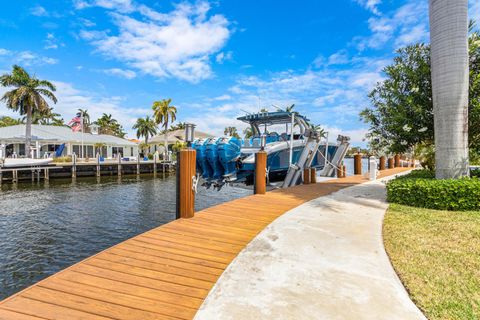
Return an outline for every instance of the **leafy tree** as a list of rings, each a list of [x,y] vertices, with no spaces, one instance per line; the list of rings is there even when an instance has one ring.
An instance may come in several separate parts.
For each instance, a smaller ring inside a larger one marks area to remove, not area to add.
[[[95,124],[99,126],[99,133],[102,134],[114,135],[121,138],[125,137],[126,133],[123,131],[123,127],[119,124],[117,120],[113,118],[111,114],[102,113],[104,114],[98,119],[94,122]]]
[[[251,127],[248,127],[244,129],[243,132],[245,136],[245,139],[248,139],[252,137],[253,136],[253,132]]]
[[[98,152],[100,155],[100,156],[104,156],[103,153],[103,147],[106,147],[106,144],[104,143],[95,143],[94,146],[95,152],[95,156]]]
[[[417,145],[424,149],[426,145],[434,145],[434,129],[430,61],[430,46],[425,44],[415,44],[397,50],[397,55],[394,59],[393,64],[384,68],[386,79],[378,84],[369,95],[371,106],[363,110],[360,115],[363,120],[370,125],[368,136],[370,146],[372,150],[385,153],[401,153],[414,150]],[[469,110],[469,143],[472,159],[480,158],[480,96],[480,36],[478,31],[471,31],[469,38],[470,70]]]
[[[172,99],[164,99],[159,101],[155,101],[152,106],[154,114],[154,119],[156,124],[162,125],[165,131],[164,152],[164,160],[168,152],[168,133],[169,123],[174,122],[176,119],[177,108],[171,104]]]
[[[4,117],[0,117],[0,127],[5,127],[22,124],[22,122],[20,119],[16,119],[6,116],[2,116]]]
[[[148,144],[148,140],[150,136],[154,136],[157,132],[157,126],[155,122],[148,116],[144,117],[146,118],[138,118],[136,122],[132,128],[137,130],[137,138],[144,137],[145,139],[145,144]]]
[[[35,76],[31,76],[21,67],[17,65],[14,65],[11,73],[2,75],[0,78],[0,85],[9,88],[15,88],[10,91],[6,92],[0,100],[6,103],[7,107],[18,112],[22,115],[26,115],[25,152],[27,156],[30,154],[31,140],[31,129],[33,114],[37,112],[44,112],[50,108],[44,97],[45,97],[56,103],[57,99],[53,93],[56,89],[54,85],[48,81],[39,79]]]
[[[231,137],[240,138],[238,131],[236,127],[226,127],[224,130],[224,135],[231,136]]]
[[[32,124],[50,125],[59,126],[64,126],[65,124],[63,119],[60,114],[53,112],[53,108],[48,108],[48,109],[41,111],[37,111],[32,114]],[[25,123],[26,121],[26,117],[22,117],[22,122]]]

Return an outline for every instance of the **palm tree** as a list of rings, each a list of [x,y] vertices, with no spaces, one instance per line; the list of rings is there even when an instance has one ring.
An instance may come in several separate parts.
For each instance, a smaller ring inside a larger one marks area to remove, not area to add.
[[[327,132],[319,125],[315,125],[311,124],[311,129],[319,133],[319,135],[321,138],[325,138],[327,134]]]
[[[238,136],[238,131],[236,127],[225,127],[224,131],[224,135],[227,135],[233,137],[240,138],[239,134]]]
[[[457,178],[468,175],[468,102],[469,80],[468,31],[468,0],[430,0],[430,24],[432,89],[434,117],[436,176],[438,179]]]
[[[78,113],[76,114],[80,114],[80,115],[83,120],[83,128],[84,132],[89,132],[90,120],[90,116],[87,109],[78,108]]]
[[[17,125],[22,124],[22,121],[19,119],[15,119],[7,116],[4,116],[0,117],[0,127],[5,127]]]
[[[93,123],[99,126],[99,133],[104,134],[114,135],[122,138],[127,134],[123,131],[123,127],[119,124],[117,120],[113,118],[111,114],[102,113],[104,114],[98,119]]]
[[[165,160],[168,153],[168,126],[170,121],[173,122],[176,120],[176,116],[177,108],[169,103],[173,100],[169,99],[164,99],[160,101],[155,101],[152,106],[154,113],[154,120],[159,126],[161,123],[164,128],[165,132],[164,137],[165,137],[164,146],[164,158]]]
[[[245,136],[244,138],[247,139],[251,138],[253,135],[253,131],[251,127],[248,127],[244,129],[243,132]]]
[[[138,118],[136,122],[132,128],[137,130],[137,138],[144,137],[145,139],[145,144],[148,144],[148,139],[150,136],[154,136],[157,132],[157,126],[155,122],[148,116],[144,117],[146,118]]]
[[[42,111],[35,111],[32,115],[32,124],[51,125],[57,126],[61,126],[65,125],[64,121],[60,114],[53,112],[53,108],[49,108]],[[22,123],[26,123],[26,116],[22,118]]]
[[[0,84],[4,87],[13,87],[14,89],[5,93],[0,100],[6,103],[7,107],[18,112],[23,115],[26,115],[25,154],[29,157],[31,144],[31,135],[32,115],[36,112],[41,112],[50,108],[44,96],[56,103],[57,99],[53,93],[56,89],[54,85],[49,81],[37,79],[36,76],[31,76],[21,67],[15,64],[11,74],[5,74],[0,77]]]

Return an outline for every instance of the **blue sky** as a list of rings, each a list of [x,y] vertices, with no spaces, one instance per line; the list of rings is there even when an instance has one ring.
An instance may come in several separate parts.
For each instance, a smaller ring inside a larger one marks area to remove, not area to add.
[[[4,2],[0,14],[0,73],[8,72],[13,64],[20,64],[36,76],[56,82],[59,101],[54,107],[68,121],[79,108],[87,108],[94,119],[106,111],[118,119],[132,138],[134,133],[131,127],[137,118],[150,114],[152,101],[170,97],[178,108],[178,120],[195,122],[200,130],[221,134],[225,126],[244,126],[234,119],[246,111],[253,112],[263,107],[275,110],[272,105],[285,106],[293,103],[316,124],[321,124],[332,134],[343,133],[351,136],[354,144],[361,144],[367,127],[359,121],[358,112],[368,105],[367,95],[377,81],[382,79],[382,68],[391,62],[395,49],[413,42],[428,41],[428,0],[398,0],[276,1],[270,0],[214,1],[76,0],[24,0]],[[480,1],[470,1],[471,18],[480,17]],[[15,115],[1,104],[0,115]]]

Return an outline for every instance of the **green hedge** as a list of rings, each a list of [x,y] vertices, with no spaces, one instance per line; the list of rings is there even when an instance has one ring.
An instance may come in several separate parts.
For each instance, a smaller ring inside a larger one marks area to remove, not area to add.
[[[472,177],[476,177],[480,178],[480,169],[475,169],[471,171],[471,175]]]
[[[423,170],[416,170],[409,174],[398,178],[387,183],[387,199],[389,202],[418,207],[442,210],[480,210],[480,179],[476,178],[466,178],[455,180],[451,179],[443,180],[434,180],[434,172]]]

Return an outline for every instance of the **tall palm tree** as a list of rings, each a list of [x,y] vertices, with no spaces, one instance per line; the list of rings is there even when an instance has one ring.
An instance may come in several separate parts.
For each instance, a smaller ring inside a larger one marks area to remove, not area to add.
[[[156,124],[160,125],[160,124],[164,127],[165,133],[164,138],[165,136],[164,145],[164,158],[165,160],[168,153],[168,127],[170,122],[174,122],[176,120],[176,116],[177,108],[169,103],[173,100],[169,99],[164,99],[160,101],[155,101],[152,106],[154,114],[154,120]]]
[[[138,118],[136,122],[132,128],[137,130],[137,138],[145,137],[145,144],[148,144],[148,140],[150,136],[154,136],[157,132],[157,126],[155,122],[148,116],[144,117],[146,118]]]
[[[87,109],[78,108],[78,112],[82,118],[83,120],[83,128],[84,132],[89,132],[89,127],[91,123],[90,120],[90,116]]]
[[[123,131],[123,127],[119,124],[117,120],[113,118],[111,114],[102,113],[104,114],[98,119],[94,122],[95,124],[99,126],[99,133],[104,134],[115,135],[115,136],[123,138],[125,136],[125,132]]]
[[[11,73],[2,75],[0,78],[0,83],[3,87],[14,88],[13,90],[6,92],[0,100],[6,103],[7,107],[13,110],[17,111],[26,116],[25,152],[27,157],[30,155],[31,140],[31,134],[32,116],[34,112],[42,112],[50,108],[44,97],[45,97],[56,103],[57,99],[53,93],[56,89],[54,85],[48,81],[39,79],[35,76],[31,76],[21,67],[15,64]]]
[[[430,0],[430,25],[432,90],[434,114],[436,176],[438,179],[457,178],[468,175],[468,102],[469,80],[468,32],[468,0]]]

